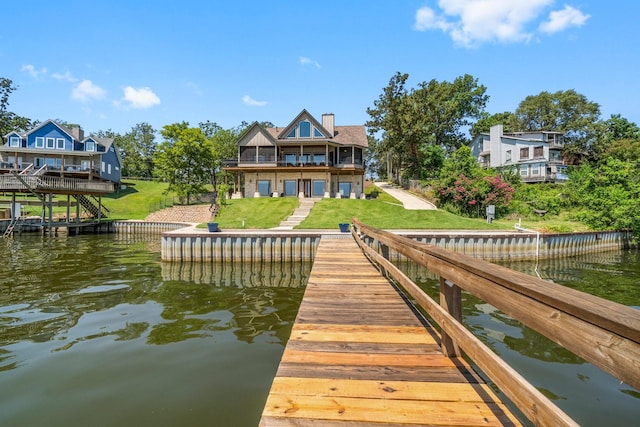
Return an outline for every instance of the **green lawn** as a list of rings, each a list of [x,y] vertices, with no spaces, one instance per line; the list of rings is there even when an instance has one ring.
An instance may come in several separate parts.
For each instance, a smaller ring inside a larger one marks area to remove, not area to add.
[[[226,205],[220,207],[216,219],[221,229],[239,229],[243,228],[252,229],[264,229],[276,227],[285,219],[292,214],[299,203],[298,198],[294,197],[270,198],[251,198],[227,200]]]
[[[173,198],[173,194],[165,194],[168,184],[166,183],[151,181],[129,180],[124,179],[123,183],[126,188],[119,191],[113,194],[103,197],[103,204],[110,210],[109,217],[115,219],[143,219],[153,211],[158,209],[162,206],[171,205]]]
[[[394,199],[387,196],[372,200],[324,199],[316,203],[309,216],[296,229],[323,229],[332,228],[337,229],[339,223],[350,222],[352,217],[356,217],[365,223],[378,228],[389,229],[484,229],[493,230],[509,228],[508,226],[499,223],[489,224],[483,219],[472,219],[460,217],[444,211],[422,211],[406,210]]]

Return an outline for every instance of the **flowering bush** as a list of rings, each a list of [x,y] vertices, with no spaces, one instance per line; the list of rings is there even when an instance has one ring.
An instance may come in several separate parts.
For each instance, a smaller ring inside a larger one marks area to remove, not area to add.
[[[452,184],[447,185],[446,181],[442,181],[436,185],[436,195],[439,201],[442,206],[447,206],[461,215],[472,216],[483,216],[485,208],[490,205],[495,205],[497,214],[506,208],[511,200],[514,190],[511,186],[498,175],[494,176],[484,176],[476,178],[470,178],[461,173]]]

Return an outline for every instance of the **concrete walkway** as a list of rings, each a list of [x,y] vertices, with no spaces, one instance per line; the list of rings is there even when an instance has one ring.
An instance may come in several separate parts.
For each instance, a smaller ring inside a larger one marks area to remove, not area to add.
[[[383,190],[393,197],[400,201],[406,210],[437,210],[436,206],[432,203],[418,197],[401,188],[382,182],[376,182],[375,185]]]

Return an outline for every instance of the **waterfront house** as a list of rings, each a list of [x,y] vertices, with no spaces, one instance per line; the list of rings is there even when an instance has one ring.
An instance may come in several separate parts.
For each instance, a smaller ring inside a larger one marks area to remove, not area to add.
[[[302,198],[315,197],[364,198],[364,178],[365,174],[364,151],[368,147],[365,127],[361,125],[343,126],[336,126],[334,114],[323,114],[320,122],[306,110],[302,110],[286,127],[265,128],[258,123],[253,123],[241,136],[237,142],[237,158],[227,162],[224,169],[234,175],[233,198],[296,196]]]
[[[13,131],[4,136],[4,144],[0,145],[0,174],[14,173],[25,174],[36,174],[44,176],[50,176],[102,181],[110,183],[117,188],[121,179],[121,160],[114,144],[114,140],[110,138],[85,137],[83,130],[79,126],[69,129],[51,120],[47,120],[29,131],[24,133]]]
[[[489,133],[481,133],[472,140],[470,146],[473,156],[477,159],[481,166],[494,168],[509,167],[514,168],[519,174],[523,182],[563,182],[567,180],[566,168],[561,152],[564,146],[563,133],[559,132],[540,131],[528,132],[516,132],[504,133],[502,125],[491,126]]]

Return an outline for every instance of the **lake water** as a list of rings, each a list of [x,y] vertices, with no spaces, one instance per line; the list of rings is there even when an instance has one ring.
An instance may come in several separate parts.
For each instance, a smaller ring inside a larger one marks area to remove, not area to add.
[[[298,308],[311,267],[309,263],[257,263],[251,264],[161,263],[158,237],[132,239],[109,235],[43,237],[24,235],[17,238],[0,240],[0,426],[12,426],[256,426]],[[630,425],[640,420],[640,393],[623,385],[474,298],[465,295],[465,321],[502,356],[583,425]],[[541,276],[630,305],[640,306],[640,255],[636,252],[617,252],[543,263],[537,269]],[[427,290],[432,292],[431,278],[415,274]],[[532,264],[522,263],[511,266],[525,271],[534,269]]]

